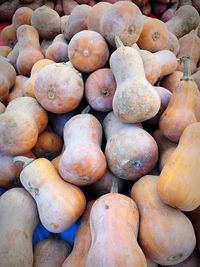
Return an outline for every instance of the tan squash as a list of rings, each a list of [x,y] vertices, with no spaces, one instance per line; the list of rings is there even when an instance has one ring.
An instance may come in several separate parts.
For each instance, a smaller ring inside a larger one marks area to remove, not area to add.
[[[174,88],[173,93],[170,99],[168,106],[162,115],[160,120],[159,127],[163,135],[171,141],[178,143],[179,140],[184,130],[187,126],[200,120],[200,110],[196,106],[197,100],[200,104],[200,93],[196,84],[191,78],[189,63],[187,58],[184,58],[185,65],[184,76],[178,84],[178,86]]]
[[[24,76],[29,75],[34,64],[41,59],[45,58],[44,57],[41,51],[39,40],[39,36],[37,30],[33,27],[29,25],[21,25],[17,30],[17,36],[19,47],[19,56],[18,56],[16,64],[19,74],[26,75]]]
[[[31,8],[27,7],[21,7],[17,9],[14,14],[12,18],[12,24],[15,29],[16,29],[20,26],[25,24],[30,25],[31,25],[31,17],[33,13],[33,10]]]
[[[180,46],[179,41],[177,37],[171,32],[169,30],[169,36],[168,41],[165,48],[166,50],[170,50],[172,52],[177,56],[178,52],[179,54]]]
[[[73,68],[69,64],[61,63],[56,63],[43,67],[37,75],[35,80],[34,87],[34,93],[37,100],[46,110],[55,113],[65,113],[74,110],[80,103],[82,99],[84,91],[82,76]]]
[[[0,35],[4,43],[4,45],[11,46],[9,47],[14,47],[17,41],[16,30],[12,24],[7,26],[1,31],[1,35]]]
[[[100,123],[93,115],[89,114],[79,114],[74,116],[69,120],[67,122],[64,127],[64,140],[65,150],[60,159],[59,164],[59,172],[63,179],[69,182],[80,186],[85,185],[91,184],[100,179],[106,170],[106,160],[104,155],[101,150],[102,134],[102,128]]]
[[[107,141],[105,149],[105,153],[107,162],[109,168],[116,177],[127,180],[135,180],[139,178],[153,169],[157,161],[158,157],[158,150],[157,145],[155,141],[150,134],[145,131],[140,124],[129,124],[121,122],[116,118],[113,112],[110,112],[105,118],[103,122],[104,131]]]
[[[36,205],[34,201],[27,191],[23,188],[14,188],[4,193],[0,198],[0,211],[1,215],[0,226],[0,261],[2,267],[9,267],[13,266],[18,267],[31,267],[33,264],[33,260],[32,237],[33,233],[39,221]]]
[[[88,251],[90,247],[91,243],[91,237],[89,220],[90,216],[91,209],[93,205],[94,202],[95,201],[91,200],[87,202],[86,208],[79,222],[78,228],[77,230],[73,248],[70,255],[68,256],[62,265],[62,267],[85,267],[85,263]]]
[[[117,193],[109,193],[102,196],[95,201],[91,210],[90,219],[91,239],[92,239],[90,248],[86,260],[86,267],[98,267],[102,266],[111,267],[128,267],[133,266],[142,267],[146,267],[147,265],[145,257],[140,247],[137,242],[138,229],[139,225],[139,216],[137,207],[134,201],[130,198],[124,195]],[[113,215],[116,218],[113,220]]]
[[[0,55],[4,57],[7,57],[8,55],[12,50],[12,48],[8,46],[0,46]]]
[[[196,239],[193,227],[189,219],[180,211],[164,204],[160,199],[157,190],[158,176],[148,175],[143,177],[137,182],[133,186],[131,190],[131,196],[138,207],[140,217],[139,240],[140,245],[145,254],[146,255],[155,262],[164,265],[171,265],[179,263],[186,259],[194,250],[196,243]]]
[[[160,81],[160,85],[164,87],[170,91],[171,92],[173,92],[174,88],[178,87],[178,83],[179,84],[181,79],[183,76],[183,72],[177,71],[172,72],[171,74],[167,75]]]
[[[178,145],[173,142],[170,141],[166,138],[163,135],[159,129],[157,129],[157,130],[153,132],[153,136],[158,146],[159,154],[159,169],[161,172],[163,168],[168,159],[175,149],[176,149],[177,146]]]
[[[200,134],[200,122],[189,125],[182,134],[177,147],[173,153],[169,157],[160,175],[158,182],[158,191],[161,198],[163,202],[173,207],[178,208],[184,211],[190,211],[196,209],[200,204],[200,193],[199,189],[200,183],[200,167],[199,160]],[[192,153],[188,153],[189,150]]]
[[[160,99],[158,94],[152,86],[146,79],[145,74],[143,63],[139,52],[135,49],[131,47],[120,47],[113,52],[110,58],[110,66],[116,80],[117,85],[116,92],[113,98],[113,111],[117,118],[122,121],[130,123],[135,123],[144,121],[153,117],[156,115],[160,107]]]
[[[16,78],[15,83],[10,92],[9,93],[8,100],[7,98],[7,103],[11,102],[13,100],[18,97],[22,97],[23,95],[23,87],[25,83],[28,79],[26,76],[21,75],[17,75]]]
[[[50,237],[42,240],[37,243],[37,244],[34,248],[34,262],[33,267],[61,267],[61,266],[65,259],[70,254],[71,250],[71,246],[64,240],[52,237]]]
[[[15,157],[15,161],[20,161],[24,162],[24,168],[20,175],[20,180],[22,184],[35,200],[36,202],[40,219],[45,228],[51,232],[58,233],[63,231],[68,228],[80,217],[83,212],[85,208],[85,199],[84,195],[81,190],[77,187],[63,181],[54,167],[51,162],[44,158],[40,158],[35,160],[22,157]]]
[[[17,68],[16,65],[17,59],[19,55],[19,46],[18,41],[13,48],[12,50],[7,56],[7,57],[8,58],[10,65],[11,63],[17,72]]]
[[[42,59],[38,61],[33,65],[33,66],[31,70],[30,77],[25,83],[23,87],[23,95],[26,96],[34,97],[35,98],[34,88],[35,84],[35,79],[36,81],[37,74],[40,70],[46,66],[54,63],[55,62],[49,59]]]

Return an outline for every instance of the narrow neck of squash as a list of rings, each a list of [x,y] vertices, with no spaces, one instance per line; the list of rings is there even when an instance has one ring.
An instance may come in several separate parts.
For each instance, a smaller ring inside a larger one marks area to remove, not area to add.
[[[181,64],[182,62],[184,67],[183,74],[183,78],[182,76],[181,80],[193,80],[193,78],[191,76],[190,62],[191,58],[190,56],[183,56],[180,60]]]
[[[23,168],[24,168],[36,159],[30,158],[29,158],[22,156],[16,156],[15,158],[14,156],[14,160],[13,158],[14,162],[22,162],[23,164]]]
[[[118,193],[118,184],[116,180],[113,180],[112,183],[111,191],[109,192],[114,193]]]

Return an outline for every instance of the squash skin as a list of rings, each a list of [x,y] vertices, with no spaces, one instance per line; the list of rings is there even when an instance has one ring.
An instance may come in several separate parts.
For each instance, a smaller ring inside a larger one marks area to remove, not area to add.
[[[173,93],[171,97],[168,105],[166,109],[160,118],[159,127],[163,135],[171,141],[178,143],[179,140],[185,128],[189,125],[196,122],[200,120],[200,112],[196,106],[197,101],[200,102],[200,93],[197,86],[195,82],[191,80],[183,80],[178,83],[178,86],[174,88]]]
[[[100,148],[102,137],[102,128],[99,122],[93,115],[89,114],[80,114],[73,117],[65,124],[64,129],[64,140],[65,150],[60,160],[59,165],[59,172],[62,178],[67,181],[76,185],[87,185],[93,183],[101,178],[106,170],[106,160],[104,155]]]
[[[26,75],[24,76],[29,75],[34,64],[39,60],[43,59],[44,57],[41,51],[39,40],[39,36],[37,30],[33,27],[29,25],[21,25],[17,30],[17,36],[19,47],[19,56],[18,56],[16,64],[19,74]]]
[[[133,200],[126,196],[118,193],[109,193],[98,198],[93,205],[90,216],[91,244],[86,260],[86,267],[98,267],[103,266],[112,267],[116,266],[121,267],[137,266],[138,267],[146,267],[147,265],[145,257],[137,242],[137,238],[139,222],[139,216],[136,204]],[[113,214],[117,214],[117,215],[113,221]]]
[[[157,145],[155,141],[150,134],[141,128],[140,124],[131,124],[123,123],[118,120],[111,111],[106,117],[103,122],[105,135],[107,140],[105,151],[107,162],[109,168],[116,177],[127,180],[135,180],[139,178],[153,169],[157,161],[158,157],[158,150]]]
[[[91,209],[94,203],[94,200],[91,200],[87,202],[86,208],[80,220],[76,234],[73,249],[70,254],[66,259],[63,264],[62,267],[85,267],[85,263],[87,255],[88,252],[91,244],[91,237],[89,220],[90,216]]]
[[[0,258],[1,266],[8,267],[12,266],[21,267],[31,267],[33,263],[32,236],[33,232],[39,221],[37,210],[34,200],[32,198],[24,188],[14,188],[4,193],[0,198],[0,210],[1,214],[0,231],[0,236],[1,240],[0,245]]]
[[[8,54],[12,51],[12,48],[8,46],[0,46],[0,55],[7,58]]]
[[[162,86],[169,90],[169,91],[173,93],[174,88],[176,88],[180,82],[182,77],[183,77],[183,72],[177,71],[172,72],[171,74],[167,75],[164,77],[163,78],[160,83],[161,85]]]
[[[45,228],[51,232],[56,233],[61,232],[69,227],[80,217],[83,212],[85,208],[85,199],[84,195],[81,190],[77,187],[63,181],[54,167],[51,162],[44,158],[40,158],[33,161],[26,166],[25,166],[20,175],[20,180],[22,184],[35,200],[36,202],[40,219]],[[52,206],[52,200],[55,203]],[[51,209],[49,208],[51,205]]]
[[[4,112],[5,112],[6,107],[5,106],[1,101],[0,104],[0,114]]]
[[[4,45],[7,45],[11,47],[14,47],[17,41],[16,30],[12,24],[7,26],[1,31],[1,37],[3,40],[4,41]]]
[[[50,238],[42,240],[38,243],[37,244],[34,249],[34,262],[33,267],[61,267],[61,266],[65,259],[70,254],[71,250],[71,246],[65,241],[60,239],[52,238],[50,236]]]
[[[191,211],[197,208],[200,204],[200,193],[199,189],[200,185],[200,175],[199,152],[200,142],[199,144],[200,136],[200,122],[189,125],[182,134],[177,147],[168,159],[160,175],[158,182],[158,191],[161,198],[163,202],[173,207],[180,209],[184,211]]]
[[[195,232],[197,240],[197,244],[198,252],[200,252],[200,205],[198,208],[188,213],[185,214],[189,217],[189,218],[193,225]]]
[[[16,78],[15,83],[13,87],[9,93],[8,100],[7,98],[7,103],[11,102],[13,100],[18,97],[22,97],[23,95],[23,88],[24,84],[28,79],[28,78],[22,75],[17,75]]]
[[[189,219],[180,211],[166,205],[161,201],[157,192],[157,188],[158,176],[146,175],[133,185],[131,192],[131,197],[136,203],[138,207],[140,215],[140,220],[139,241],[142,249],[147,256],[155,262],[165,265],[173,265],[181,262],[190,256],[196,245],[196,239],[193,227]],[[174,243],[170,241],[174,239]]]
[[[16,29],[20,26],[25,24],[27,25],[31,25],[31,18],[33,11],[31,8],[27,7],[21,7],[17,9],[14,14],[12,18],[12,24],[15,29]]]
[[[144,121],[151,118],[155,116],[159,110],[160,106],[160,98],[158,94],[149,82],[145,79],[145,73],[141,56],[137,50],[131,47],[120,47],[114,52],[112,54],[110,58],[110,66],[116,80],[117,86],[116,92],[113,98],[113,111],[117,118],[122,121],[130,123],[135,123]]]

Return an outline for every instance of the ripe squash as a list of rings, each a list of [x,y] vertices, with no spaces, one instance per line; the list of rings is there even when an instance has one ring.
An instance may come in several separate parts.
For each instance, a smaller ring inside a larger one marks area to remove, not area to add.
[[[91,184],[100,179],[103,175],[106,170],[106,160],[104,155],[100,148],[102,139],[102,129],[101,125],[97,119],[93,115],[89,114],[81,114],[74,116],[65,124],[64,129],[64,140],[65,150],[60,159],[59,164],[59,172],[62,178],[67,181],[76,185],[86,185]]]
[[[18,97],[10,102],[7,107],[5,112],[0,115],[0,151],[6,154],[11,155],[19,155],[30,151],[34,146],[37,141],[38,135],[40,133],[46,128],[48,121],[47,113],[43,109],[34,98],[28,97]]]
[[[86,267],[98,267],[102,266],[111,267],[128,267],[133,266],[142,267],[146,267],[147,265],[145,257],[140,247],[137,242],[137,238],[139,225],[139,216],[137,207],[134,201],[130,198],[124,195],[117,193],[108,193],[98,198],[93,205],[90,216],[91,244],[86,260]],[[113,221],[113,215],[115,219]]]
[[[127,1],[119,1],[110,6],[104,11],[100,20],[100,32],[110,45],[114,47],[116,46],[115,41],[116,34],[122,41],[125,45],[130,46],[134,44],[138,39],[142,31],[143,25],[143,17],[141,12],[137,5],[131,2]]]
[[[162,115],[160,120],[159,127],[163,135],[171,141],[179,143],[178,142],[184,130],[187,126],[200,120],[200,112],[196,106],[197,101],[200,102],[200,93],[196,84],[192,79],[189,71],[188,60],[186,57],[184,60],[186,65],[184,72],[184,76],[178,84],[178,86],[174,88],[173,93],[171,97],[167,108]]]
[[[93,109],[98,111],[105,112],[112,111],[112,105],[113,97],[115,93],[116,89],[116,82],[113,74],[111,70],[107,68],[103,68],[98,70],[97,70],[90,74],[85,83],[85,95],[86,99],[89,104]]]
[[[178,208],[184,211],[191,211],[197,208],[200,204],[200,193],[199,189],[200,183],[200,167],[199,160],[200,134],[200,122],[189,124],[183,132],[180,139],[177,147],[173,153],[169,157],[160,175],[158,182],[158,191],[161,198],[163,202],[173,207]],[[188,153],[189,150],[193,153]]]
[[[107,44],[103,37],[98,33],[94,31],[84,30],[79,32],[74,35],[69,43],[68,48],[68,53],[69,59],[74,67],[78,70],[82,72],[92,72],[98,69],[103,67],[106,63],[108,59],[109,55],[109,52]]]
[[[179,54],[180,46],[179,41],[177,37],[171,32],[169,30],[169,36],[168,41],[166,45],[165,49],[170,51],[174,53],[177,57],[178,52]]]
[[[197,84],[199,91],[200,89],[200,68],[198,68],[197,72],[195,72],[192,76],[192,77],[196,83]]]
[[[44,5],[34,10],[34,11],[31,18],[31,25],[36,28],[39,34],[40,38],[45,39],[51,39],[55,38],[55,36],[59,34],[61,30],[61,26],[60,17],[56,11]]]
[[[16,65],[17,59],[19,55],[19,46],[18,41],[13,48],[12,50],[7,56],[7,57],[8,58],[10,65],[11,63],[17,72],[17,68]]]
[[[46,66],[54,63],[55,62],[49,59],[42,59],[38,61],[33,65],[33,66],[31,70],[30,77],[25,83],[23,87],[23,95],[25,96],[29,96],[35,98],[34,87],[37,74],[40,70]]]
[[[105,149],[105,153],[107,161],[108,167],[116,177],[127,180],[134,180],[139,178],[153,169],[157,161],[158,157],[158,150],[157,145],[155,141],[149,133],[144,130],[140,124],[129,124],[121,122],[116,118],[113,112],[111,112],[104,118],[103,124],[105,135],[107,141]]]
[[[192,30],[197,28],[200,21],[200,20],[198,12],[193,6],[189,5],[185,5],[177,9],[173,17],[173,18],[166,22],[166,25],[169,31],[173,33],[178,39],[180,38],[191,31]]]
[[[81,76],[71,67],[67,64],[63,63],[55,63],[46,66],[40,70],[36,77],[34,85],[34,93],[37,100],[46,110],[55,113],[62,113],[69,112],[75,109],[79,104],[83,96],[84,90],[83,81]]]
[[[199,251],[200,253],[200,205],[198,208],[188,213],[185,214],[188,216],[192,223],[194,228],[197,240],[198,253]]]
[[[49,59],[55,62],[64,62],[68,61],[68,44],[66,40],[65,39],[63,34],[58,34],[54,39],[51,45],[49,46],[48,47],[45,54],[45,58]]]
[[[89,31],[90,30],[95,31],[100,33],[100,27],[101,17],[102,17],[104,12],[111,6],[110,3],[104,2],[99,2],[96,4],[89,10],[86,23],[87,23],[87,27]]]
[[[133,185],[131,192],[131,197],[137,204],[140,216],[139,241],[141,247],[145,254],[146,255],[155,262],[164,265],[171,265],[179,263],[186,259],[191,254],[195,247],[196,241],[194,230],[190,220],[180,211],[166,205],[161,201],[157,192],[157,188],[158,176],[146,175]],[[174,242],[170,241],[174,240]]]
[[[91,237],[89,220],[90,216],[91,209],[95,201],[91,200],[87,202],[86,208],[79,222],[78,228],[77,230],[73,248],[70,255],[67,257],[62,266],[63,267],[85,267],[85,262],[87,254],[91,244]]]
[[[19,178],[21,170],[22,170],[23,166],[22,164],[18,162],[14,162],[13,157],[0,152],[0,185],[1,187],[10,188],[19,186],[20,182]],[[35,156],[31,151],[29,152],[22,155],[30,158],[35,158]]]
[[[0,35],[4,43],[4,45],[5,45],[9,46],[13,48],[15,45],[17,41],[16,30],[12,24],[7,26],[1,31]]]
[[[66,257],[70,254],[71,250],[71,246],[65,241],[64,240],[50,237],[49,238],[41,240],[34,248],[34,262],[33,267],[61,267]]]
[[[112,192],[111,191],[113,183],[116,183],[118,188],[118,192],[120,192],[124,189],[125,181],[122,179],[118,178],[112,173],[107,169],[103,176],[102,175],[101,179],[94,183],[89,186],[89,190],[96,195],[99,196]]]
[[[25,24],[27,25],[31,25],[31,17],[33,13],[33,10],[31,8],[27,7],[21,7],[17,9],[14,14],[12,18],[12,24],[15,29],[16,29],[20,26]]]
[[[180,82],[183,76],[183,72],[177,71],[172,72],[171,74],[167,75],[160,81],[160,85],[164,87],[170,91],[171,92],[173,92],[174,88],[178,87],[178,85]]]
[[[0,225],[0,258],[1,266],[5,267],[9,267],[13,266],[18,267],[31,267],[33,264],[33,259],[32,238],[33,232],[39,221],[36,205],[34,201],[27,191],[23,188],[15,188],[9,190],[3,194],[0,198],[0,212],[1,216]]]
[[[0,100],[3,104],[4,103],[7,101],[9,95],[9,91],[14,84],[16,79],[16,72],[14,68],[7,60],[2,58],[1,60],[0,58]]]
[[[39,36],[37,30],[33,27],[29,25],[21,25],[17,30],[17,36],[19,47],[19,56],[18,56],[16,64],[19,74],[26,75],[24,76],[29,75],[34,64],[39,60],[44,58],[44,57],[41,51],[39,40]]]
[[[152,86],[146,79],[145,74],[143,63],[139,52],[135,49],[131,47],[120,47],[113,52],[110,58],[110,66],[116,80],[117,86],[115,94],[113,98],[113,111],[117,118],[122,121],[130,123],[135,123],[144,121],[153,117],[158,113],[160,106],[160,98],[158,94]]]
[[[151,18],[143,15],[143,26],[142,31],[137,41],[137,45],[142,49],[148,50],[148,51],[152,52],[156,52],[162,50],[166,47],[169,37],[168,29],[167,28],[165,24],[165,23],[160,20],[155,18]]]
[[[80,217],[83,212],[85,208],[85,199],[84,195],[81,190],[77,187],[63,181],[54,167],[51,162],[44,158],[40,158],[35,160],[18,156],[20,157],[15,157],[15,161],[20,161],[24,162],[24,168],[21,172],[20,176],[20,180],[22,184],[35,200],[37,205],[39,216],[42,223],[49,232],[58,233],[63,231],[69,227]]]
[[[158,146],[159,154],[159,169],[161,172],[163,168],[169,157],[173,152],[176,148],[177,146],[178,145],[173,142],[172,142],[163,136],[163,135],[159,129],[157,129],[157,130],[153,132],[153,136]]]
[[[0,46],[0,55],[6,58],[8,55],[12,50],[12,48],[8,46]]]
[[[22,97],[23,95],[23,89],[24,83],[29,79],[25,76],[21,75],[17,75],[16,78],[15,83],[13,87],[9,93],[8,100],[7,98],[7,103],[11,102],[13,100],[18,97]]]
[[[87,26],[86,21],[88,14],[91,9],[91,7],[85,4],[81,4],[83,5],[79,5],[74,8],[68,18],[67,23],[65,26],[64,33],[63,33],[66,40],[70,40],[75,34],[83,30],[87,30]]]
[[[38,137],[37,142],[33,148],[32,150],[34,154],[35,154],[37,158],[46,158],[49,160],[51,160],[60,154],[62,149],[63,143],[62,139],[56,134],[54,132],[47,130],[43,131]]]

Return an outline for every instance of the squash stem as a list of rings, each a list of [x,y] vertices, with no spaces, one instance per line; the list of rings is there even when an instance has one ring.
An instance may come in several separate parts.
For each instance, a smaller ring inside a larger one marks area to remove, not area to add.
[[[81,114],[85,114],[89,113],[91,109],[90,105],[88,105],[82,110]]]
[[[17,156],[15,157],[14,157],[13,161],[16,162],[23,162],[23,168],[24,168],[36,159],[30,158],[29,158],[22,156]]]
[[[111,191],[109,192],[114,193],[118,193],[118,184],[116,180],[113,180],[112,183]]]
[[[191,57],[189,56],[184,56],[180,59],[180,63],[183,63],[184,67],[183,76],[181,79],[182,80],[193,80],[191,76],[191,71],[189,63],[190,63]]]
[[[115,38],[115,44],[117,48],[124,47],[124,45],[120,38],[118,38],[120,37],[116,35]]]

